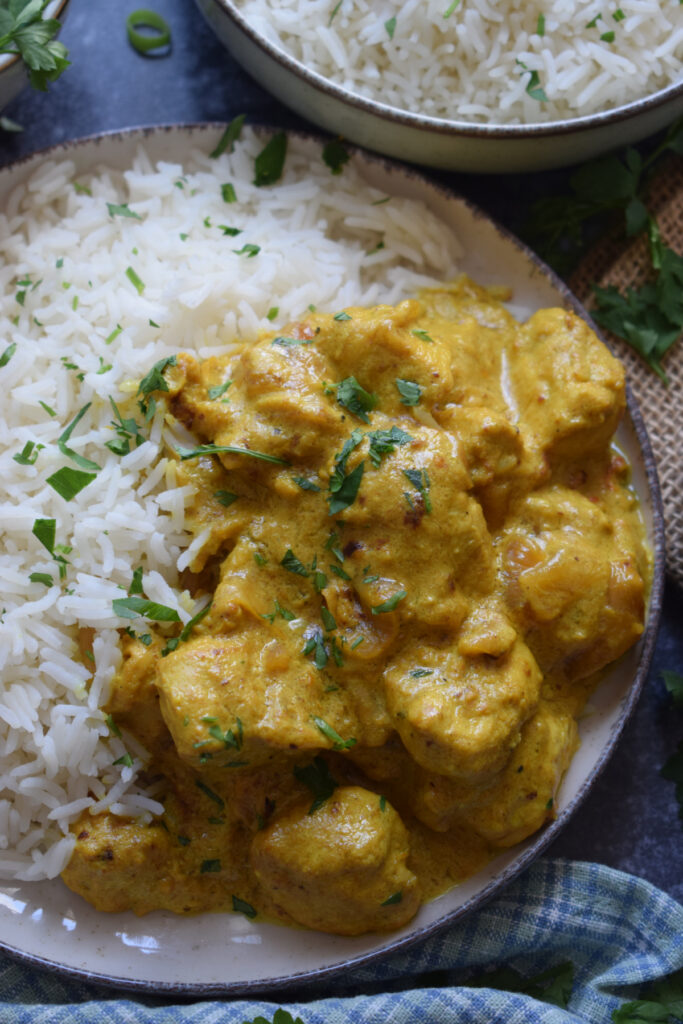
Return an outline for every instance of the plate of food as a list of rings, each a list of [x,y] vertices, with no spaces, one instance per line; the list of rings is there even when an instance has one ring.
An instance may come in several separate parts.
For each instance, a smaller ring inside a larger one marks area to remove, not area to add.
[[[107,135],[59,146],[0,171],[2,352],[0,614],[0,910],[2,949],[73,975],[134,989],[190,995],[257,992],[331,974],[405,947],[479,906],[536,857],[571,817],[608,758],[642,686],[653,650],[663,579],[662,520],[655,472],[643,422],[626,392],[623,372],[563,284],[525,247],[470,204],[405,169],[316,137],[246,128],[241,117],[231,124],[167,127]]]

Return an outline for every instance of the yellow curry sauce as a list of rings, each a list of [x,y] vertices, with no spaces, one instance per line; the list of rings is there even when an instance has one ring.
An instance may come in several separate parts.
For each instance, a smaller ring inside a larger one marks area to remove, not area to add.
[[[123,661],[107,708],[116,724],[134,735],[151,753],[145,779],[161,782],[165,815],[148,825],[106,814],[82,817],[65,882],[102,910],[232,911],[344,934],[400,927],[427,900],[478,870],[497,849],[519,842],[550,819],[561,778],[577,745],[576,719],[601,669],[631,646],[642,631],[650,561],[626,463],[611,441],[624,407],[623,369],[581,320],[562,309],[541,310],[520,326],[491,294],[464,279],[399,305],[312,315],[229,356],[204,360],[183,354],[166,371],[168,411],[214,452],[184,451],[177,478],[195,489],[186,519],[198,543],[187,582],[195,596],[212,594],[211,608],[187,637],[168,645],[168,630],[151,628],[152,643],[123,635]]]

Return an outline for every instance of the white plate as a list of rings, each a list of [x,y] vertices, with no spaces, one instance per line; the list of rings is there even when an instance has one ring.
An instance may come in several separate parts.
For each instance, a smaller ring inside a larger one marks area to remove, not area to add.
[[[162,994],[252,993],[327,975],[407,945],[475,908],[505,885],[553,839],[582,800],[608,758],[641,689],[653,651],[663,583],[663,532],[660,502],[653,460],[639,413],[631,401],[630,415],[619,430],[619,441],[630,460],[656,562],[647,629],[639,645],[620,660],[601,685],[592,702],[596,711],[581,722],[581,746],[569,769],[560,794],[558,820],[525,843],[499,856],[482,872],[421,909],[414,921],[397,933],[346,938],[252,922],[237,914],[179,917],[160,911],[139,919],[132,914],[99,914],[59,881],[0,886],[0,947],[18,956],[91,980]],[[527,248],[467,203],[409,171],[358,153],[364,175],[384,191],[423,199],[465,244],[464,269],[479,282],[509,284],[514,290],[515,313],[558,304],[587,315],[559,281]],[[181,161],[187,149],[198,146],[210,152],[224,127],[205,125],[136,130],[62,145],[0,171],[0,207],[8,193],[47,156],[72,158],[78,174],[100,162],[123,169],[131,163],[137,145],[144,140],[153,159]]]

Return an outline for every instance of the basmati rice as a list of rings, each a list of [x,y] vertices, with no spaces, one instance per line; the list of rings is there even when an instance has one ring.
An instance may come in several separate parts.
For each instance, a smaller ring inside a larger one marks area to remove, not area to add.
[[[359,303],[396,302],[423,286],[455,276],[461,251],[452,233],[419,201],[385,195],[366,183],[353,160],[333,177],[314,141],[291,140],[283,178],[274,187],[253,186],[254,160],[265,139],[245,130],[233,153],[214,160],[201,151],[189,153],[184,163],[152,163],[143,148],[125,174],[102,168],[77,178],[72,160],[48,160],[9,197],[0,221],[0,600],[0,878],[29,880],[56,876],[68,860],[74,843],[68,827],[86,808],[148,819],[161,809],[152,790],[142,790],[135,781],[146,754],[131,736],[113,734],[102,709],[120,659],[118,630],[130,624],[113,612],[113,601],[127,594],[135,567],[143,566],[145,595],[176,610],[183,624],[193,615],[194,603],[179,583],[178,570],[188,561],[184,514],[190,491],[175,486],[175,462],[163,454],[175,428],[165,421],[161,402],[142,431],[148,440],[121,456],[105,446],[115,440],[112,399],[123,416],[144,420],[134,399],[139,380],[157,360],[189,348],[204,357],[229,351],[233,344],[304,313],[309,303],[328,311]],[[98,464],[94,480],[68,501],[47,482],[62,467],[77,468],[74,455]],[[55,520],[54,548],[41,542],[39,520]],[[237,201],[224,202],[220,185],[233,183]],[[60,448],[61,434],[84,407],[84,414]],[[243,240],[261,248],[255,256],[239,255]],[[139,291],[127,271],[131,266],[142,284]],[[225,233],[225,227],[239,227],[239,239]]]
[[[678,0],[549,0],[539,5],[523,0],[458,0],[381,0],[235,0],[235,5],[258,33],[314,72],[353,93],[401,110],[436,118],[482,123],[526,124],[575,118],[618,107],[680,81],[683,71],[683,8]]]

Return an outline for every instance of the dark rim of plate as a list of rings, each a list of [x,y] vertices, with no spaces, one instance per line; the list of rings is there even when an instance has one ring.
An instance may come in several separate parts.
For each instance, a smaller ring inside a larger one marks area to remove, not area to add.
[[[526,139],[559,136],[590,130],[599,131],[608,124],[629,120],[683,96],[683,81],[672,84],[656,92],[618,107],[574,118],[524,124],[493,123],[479,124],[468,121],[452,120],[413,112],[381,103],[346,89],[311,69],[258,33],[230,0],[195,0],[201,9],[213,4],[224,18],[231,22],[266,56],[316,90],[358,111],[398,125],[432,133],[487,139]]]
[[[627,411],[642,454],[652,508],[654,564],[646,627],[640,641],[641,653],[637,669],[628,691],[622,698],[619,716],[598,760],[572,800],[505,869],[465,902],[439,919],[400,938],[388,938],[375,950],[346,958],[331,965],[291,974],[244,982],[185,983],[138,980],[73,967],[15,948],[0,939],[0,949],[26,965],[45,968],[69,978],[90,984],[149,994],[162,998],[183,998],[262,995],[284,993],[298,986],[305,998],[305,988],[403,951],[444,930],[487,902],[527,868],[553,841],[585,798],[606,765],[641,693],[652,660],[661,613],[665,576],[665,549],[663,509],[655,461],[643,419],[633,394],[627,385]],[[560,278],[523,242],[474,204],[418,172],[395,161],[368,153],[358,147],[348,146],[349,150],[370,164],[376,164],[426,185],[436,196],[465,204],[475,217],[491,224],[500,236],[514,245],[523,259],[532,263],[563,297],[565,307],[582,317],[607,345],[596,324]],[[57,144],[31,154],[0,169],[0,188],[4,174],[24,165],[111,140],[124,144],[160,133],[185,137],[196,135],[208,136],[212,146],[226,127],[225,123],[205,122],[201,123],[155,125],[105,132]],[[324,143],[326,137],[313,132],[290,131],[287,135]],[[259,125],[256,130],[268,135],[277,129]]]

